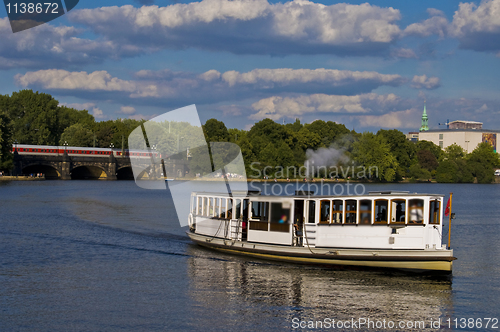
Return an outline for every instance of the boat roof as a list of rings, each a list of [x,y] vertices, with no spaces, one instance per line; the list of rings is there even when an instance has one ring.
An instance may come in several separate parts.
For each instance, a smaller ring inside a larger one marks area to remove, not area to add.
[[[399,197],[404,196],[415,197],[420,196],[420,197],[424,196],[429,197],[429,196],[436,197],[443,197],[446,195],[440,194],[418,193],[411,193],[407,191],[387,190],[389,191],[371,191],[365,194],[359,195],[314,195],[314,192],[304,192],[298,191],[293,195],[282,196],[272,195],[264,195],[259,191],[232,191],[231,196],[236,197],[248,197],[271,198],[328,198],[332,199],[339,198],[359,198],[363,197],[384,196],[397,196]],[[202,195],[225,196],[230,196],[228,193],[198,191],[200,192],[193,192],[193,193]]]

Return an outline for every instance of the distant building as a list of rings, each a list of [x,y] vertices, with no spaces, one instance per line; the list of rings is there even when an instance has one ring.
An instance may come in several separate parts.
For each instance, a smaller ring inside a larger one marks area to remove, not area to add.
[[[468,153],[472,152],[480,143],[485,142],[491,145],[496,152],[500,152],[497,140],[497,137],[500,137],[500,130],[490,130],[482,129],[482,124],[476,122],[475,124],[481,125],[481,127],[477,129],[452,129],[452,124],[456,122],[467,125],[470,124],[472,125],[472,121],[455,121],[450,123],[450,129],[445,129],[429,130],[424,132],[420,132],[419,135],[418,140],[424,140],[432,142],[444,149],[452,144],[456,144],[460,146]]]
[[[406,136],[408,140],[415,142],[417,142],[419,139],[419,132],[409,132]]]
[[[457,121],[450,122],[449,125],[449,129],[482,129],[482,127],[483,123],[474,121],[469,121],[455,120]]]
[[[480,143],[485,142],[491,145],[496,152],[500,153],[497,137],[500,137],[500,130],[488,130],[482,128],[483,123],[474,121],[468,121],[458,120],[446,123],[448,129],[435,129],[429,130],[428,123],[428,117],[426,111],[426,104],[424,100],[424,109],[423,111],[420,132],[409,132],[406,136],[408,140],[415,141],[430,141],[437,145],[443,149],[453,144],[456,144],[460,146],[468,153],[472,152]]]

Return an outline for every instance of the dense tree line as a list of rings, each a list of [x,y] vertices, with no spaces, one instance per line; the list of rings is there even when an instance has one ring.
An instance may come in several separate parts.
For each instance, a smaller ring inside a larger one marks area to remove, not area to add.
[[[269,119],[258,122],[248,131],[233,129],[227,129],[223,122],[210,118],[203,127],[207,141],[232,142],[240,146],[244,160],[248,177],[301,177],[305,174],[294,173],[286,169],[295,170],[317,159],[316,167],[309,176],[325,178],[332,177],[365,179],[386,182],[400,181],[407,179],[414,181],[467,182],[491,183],[494,179],[494,169],[500,167],[499,156],[488,143],[481,143],[471,154],[466,154],[462,148],[455,144],[443,150],[432,142],[426,141],[413,142],[408,140],[404,134],[398,130],[380,130],[375,134],[370,132],[360,133],[347,129],[344,125],[329,121],[317,120],[309,124],[302,124],[298,119],[293,123],[282,125]],[[372,166],[376,171],[368,171]]]
[[[211,118],[202,127],[207,142],[232,142],[240,147],[245,164],[247,176],[251,178],[267,176],[297,178],[307,176],[326,178],[333,177],[366,179],[385,182],[400,181],[404,179],[423,181],[434,179],[439,182],[470,182],[489,183],[494,180],[494,169],[500,166],[499,155],[486,143],[480,144],[470,155],[457,145],[448,146],[444,151],[429,141],[410,142],[400,130],[379,130],[376,134],[368,132],[358,133],[332,121],[317,120],[309,124],[303,124],[297,119],[294,123],[280,124],[268,119],[257,122],[250,130],[228,129],[223,122]],[[15,141],[21,144],[60,145],[66,142],[71,146],[108,147],[112,144],[118,148],[128,148],[128,135],[144,121],[121,119],[97,122],[86,110],[81,111],[62,106],[50,95],[29,90],[23,90],[10,95],[0,96],[0,171],[12,168],[11,145]],[[158,149],[168,155],[182,148],[196,146],[196,129],[187,124],[164,123],[148,130],[149,138],[155,140]],[[217,164],[234,157],[234,150],[224,153],[212,151],[212,161]],[[196,158],[191,158],[191,171],[204,173],[212,171],[206,165],[196,164]],[[307,173],[296,172],[307,165]],[[366,171],[371,166],[376,172]],[[196,150],[192,149],[191,154],[197,154]]]

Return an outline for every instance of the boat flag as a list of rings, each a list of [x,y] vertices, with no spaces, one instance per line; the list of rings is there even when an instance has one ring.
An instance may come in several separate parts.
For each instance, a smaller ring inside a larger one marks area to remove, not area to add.
[[[445,216],[449,216],[450,210],[450,208],[451,196],[448,200],[445,211]]]

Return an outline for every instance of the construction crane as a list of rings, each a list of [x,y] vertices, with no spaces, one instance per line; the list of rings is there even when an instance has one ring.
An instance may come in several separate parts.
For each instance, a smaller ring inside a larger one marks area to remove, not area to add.
[[[439,126],[444,125],[448,126],[447,127],[447,129],[449,129],[449,125],[450,123],[448,118],[447,121],[444,123],[438,123]]]

